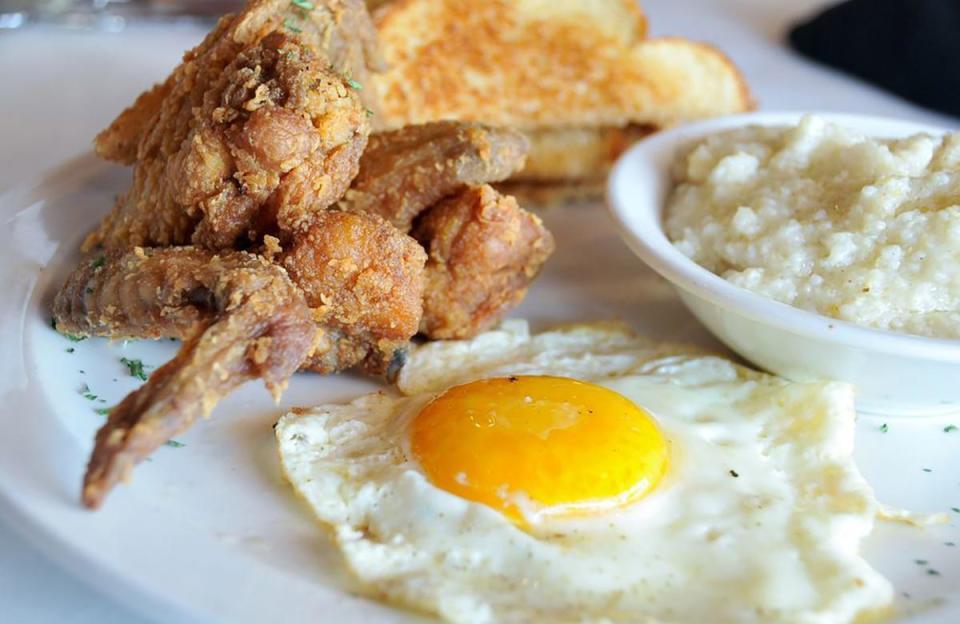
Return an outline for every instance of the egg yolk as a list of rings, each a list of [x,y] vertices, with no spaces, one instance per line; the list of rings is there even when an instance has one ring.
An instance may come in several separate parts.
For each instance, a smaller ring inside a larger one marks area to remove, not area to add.
[[[522,524],[547,515],[590,514],[629,503],[648,493],[662,477],[668,463],[668,445],[651,415],[620,394],[600,386],[568,378],[540,376],[483,379],[451,388],[427,404],[411,421],[411,450],[432,483],[450,493],[489,506]]]

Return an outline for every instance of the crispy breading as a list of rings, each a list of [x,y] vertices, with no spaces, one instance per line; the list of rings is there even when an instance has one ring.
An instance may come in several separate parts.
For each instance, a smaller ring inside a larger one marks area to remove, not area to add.
[[[286,233],[304,225],[310,214],[323,209],[343,193],[356,171],[369,129],[368,118],[355,92],[306,46],[277,31],[234,55],[222,71],[204,85],[195,77],[189,84],[177,83],[162,103],[159,116],[140,142],[132,186],[85,244],[85,250],[99,244],[108,249],[128,249],[134,245],[167,245],[193,243],[213,250],[248,245],[265,233]],[[302,177],[309,176],[309,184],[303,184]]]
[[[315,322],[325,331],[321,343],[304,367],[322,373],[334,372],[360,363],[369,374],[385,374],[391,363],[396,364],[411,338],[417,331],[422,313],[424,250],[411,238],[377,217],[330,211],[319,215],[309,230],[301,235],[283,252],[278,261],[302,290],[313,312]]]
[[[197,88],[213,82],[239,52],[254,45],[269,33],[277,31],[296,37],[317,55],[324,58],[333,70],[362,84],[366,82],[370,71],[381,71],[385,65],[378,49],[375,30],[361,0],[318,1],[309,3],[311,10],[301,8],[288,0],[250,0],[239,13],[225,15],[199,45],[185,54],[182,62],[165,81],[146,91],[109,126],[96,137],[94,144],[97,154],[103,158],[130,165],[135,161],[139,144],[146,132],[160,120],[162,103],[172,92],[178,100]],[[376,111],[379,104],[374,92],[370,90],[360,94],[365,106]],[[190,105],[195,106],[201,99],[192,99]]]
[[[520,208],[513,197],[501,195],[488,185],[471,187],[431,208],[416,223],[413,234],[428,250],[424,311],[420,330],[430,338],[450,339],[471,337],[493,325],[523,299],[529,286],[554,248],[553,237],[538,217]]]
[[[374,214],[384,218],[403,231],[408,231],[413,220],[421,211],[447,196],[467,186],[503,180],[523,166],[528,144],[523,135],[515,131],[490,127],[481,124],[443,121],[405,127],[401,129],[372,135],[360,163],[360,169],[349,190],[339,204],[341,209],[362,214]]]
[[[289,377],[312,350],[318,332],[304,297],[282,268],[254,254],[232,251],[217,254],[197,248],[170,248],[155,250],[137,248],[126,253],[116,252],[81,265],[70,277],[54,301],[54,316],[58,330],[78,335],[143,336],[177,335],[186,340],[175,358],[152,373],[147,382],[111,410],[107,423],[99,430],[84,481],[83,501],[91,509],[99,506],[111,488],[162,443],[189,428],[196,419],[209,413],[218,400],[246,380],[260,378],[277,397]]]

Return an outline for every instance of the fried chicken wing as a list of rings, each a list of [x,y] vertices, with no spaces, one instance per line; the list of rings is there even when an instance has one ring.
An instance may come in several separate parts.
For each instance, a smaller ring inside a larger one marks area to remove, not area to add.
[[[410,339],[417,332],[422,313],[424,250],[411,238],[377,217],[331,211],[318,215],[313,226],[295,240],[278,261],[303,291],[317,324],[325,330],[322,341],[305,367],[318,372],[328,373],[361,363],[367,372],[375,374],[389,373],[400,364]]]
[[[245,381],[260,377],[276,397],[294,371],[301,367],[328,374],[360,364],[371,374],[387,374],[402,361],[409,339],[417,332],[422,314],[424,251],[416,241],[378,218],[333,211],[320,214],[308,230],[297,237],[295,243],[275,261],[243,251],[216,252],[194,247],[176,247],[107,253],[79,266],[56,296],[53,311],[57,329],[73,335],[142,338],[178,337],[185,340],[180,352],[112,410],[107,424],[99,431],[85,480],[83,498],[87,507],[98,507],[112,486],[159,445],[211,411],[220,398]]]
[[[265,233],[278,233],[282,237],[308,224],[310,215],[324,209],[340,197],[356,174],[369,131],[368,114],[354,79],[346,79],[330,66],[352,72],[365,72],[369,43],[365,38],[364,20],[370,21],[361,2],[349,1],[317,3],[313,10],[298,9],[294,3],[253,0],[242,13],[225,17],[199,47],[188,53],[166,82],[145,94],[96,139],[100,155],[134,165],[134,184],[84,244],[85,251],[99,245],[107,249],[192,244],[214,249],[249,246]]]
[[[318,334],[310,310],[302,294],[282,268],[256,255],[234,251],[217,255],[197,248],[173,248],[150,250],[138,249],[125,253],[114,253],[81,266],[72,274],[54,302],[55,321],[59,330],[80,335],[141,336],[176,335],[186,338],[177,357],[155,371],[144,384],[111,410],[107,423],[99,430],[84,480],[83,501],[88,507],[97,508],[111,488],[162,443],[188,428],[199,417],[207,415],[220,398],[245,381],[260,377],[276,398],[291,375],[312,351]]]
[[[528,140],[518,131],[487,126],[477,123],[444,121],[424,124],[372,135],[361,160],[359,172],[339,207],[350,212],[379,215],[403,231],[409,231],[413,220],[421,211],[467,186],[504,180],[523,166],[528,146]]]
[[[522,300],[530,284],[554,249],[553,237],[538,217],[520,208],[513,197],[501,195],[489,185],[466,189],[431,208],[416,223],[412,234],[428,251],[423,319],[420,328],[428,337],[438,339],[467,338],[485,330],[501,318],[503,314]]]
[[[312,9],[302,8],[287,0],[251,0],[240,13],[225,15],[201,44],[186,53],[183,61],[166,80],[146,91],[94,139],[95,152],[102,158],[129,165],[135,162],[140,141],[155,123],[165,100],[173,91],[178,104],[196,87],[212,83],[240,51],[253,45],[269,33],[279,31],[294,34],[318,56],[325,58],[335,72],[364,84],[370,72],[383,70],[386,66],[378,49],[376,31],[362,0],[317,1],[309,3]],[[376,111],[379,105],[372,89],[361,91],[360,96],[367,108]],[[191,106],[200,100],[191,98]]]

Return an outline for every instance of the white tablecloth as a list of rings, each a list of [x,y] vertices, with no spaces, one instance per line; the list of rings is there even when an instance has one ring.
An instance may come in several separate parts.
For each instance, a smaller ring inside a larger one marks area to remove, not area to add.
[[[165,76],[182,52],[200,39],[203,31],[188,27],[143,27],[112,34],[73,32],[42,28],[0,34],[0,74],[2,81],[0,109],[0,191],[30,179],[61,162],[89,150],[91,138],[144,88]],[[654,34],[676,34],[715,43],[730,55],[746,75],[763,109],[852,111],[906,117],[953,127],[957,121],[928,113],[892,97],[880,96],[876,90],[803,61],[779,44],[787,24],[823,4],[825,0],[650,0],[645,6]],[[153,621],[97,594],[96,579],[77,579],[62,571],[34,545],[23,543],[15,527],[0,523],[0,622],[98,624],[110,622],[137,624]],[[153,620],[170,622],[163,614],[153,613]],[[815,79],[818,88],[804,88]]]

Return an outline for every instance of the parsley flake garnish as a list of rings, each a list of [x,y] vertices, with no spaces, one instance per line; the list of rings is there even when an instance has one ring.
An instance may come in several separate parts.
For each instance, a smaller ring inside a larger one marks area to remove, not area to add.
[[[375,115],[374,111],[369,108],[365,108],[365,111],[368,117],[372,117]]]
[[[181,448],[186,446],[184,443],[171,439],[167,441],[166,440],[165,445],[174,448]]]
[[[95,408],[94,411],[98,414],[102,416],[108,416],[113,407],[102,407],[100,408]]]
[[[945,427],[944,427],[943,431],[946,433],[951,433],[960,430],[956,425],[949,425]]]
[[[922,470],[925,472],[929,473],[933,471],[931,468],[923,468]]]
[[[290,20],[286,19],[283,24],[285,28],[295,33],[300,33],[303,31]]]
[[[92,268],[97,269],[105,265],[106,256],[102,254],[92,261],[91,266]]]
[[[291,0],[291,4],[299,8],[308,11],[312,11],[315,7],[313,3],[306,0]]]
[[[144,369],[144,365],[140,359],[129,359],[125,357],[121,357],[120,360],[128,369],[130,375],[143,381],[146,381],[148,377]]]
[[[918,565],[926,565],[930,562],[929,561],[922,559],[915,559],[914,562]]]
[[[731,469],[730,471],[729,469],[729,473],[732,477],[737,478],[739,477],[739,475],[736,471]]]
[[[78,393],[86,399],[92,401],[97,400],[98,396],[92,393],[92,392],[88,385],[84,382],[78,390]]]
[[[74,353],[76,348],[70,347],[64,350],[67,353]]]
[[[363,88],[361,84],[355,80],[351,78],[348,78],[347,81],[348,85],[352,88],[356,90],[362,90]]]
[[[889,428],[887,424],[883,423],[879,428],[879,432],[885,433],[889,431]]]
[[[934,569],[931,568],[926,570],[927,575],[932,576],[939,576],[940,572]]]
[[[955,547],[957,543],[950,541],[946,542],[944,542],[944,545],[948,547]]]
[[[960,508],[956,507],[951,507],[951,510],[956,513],[960,513]]]

